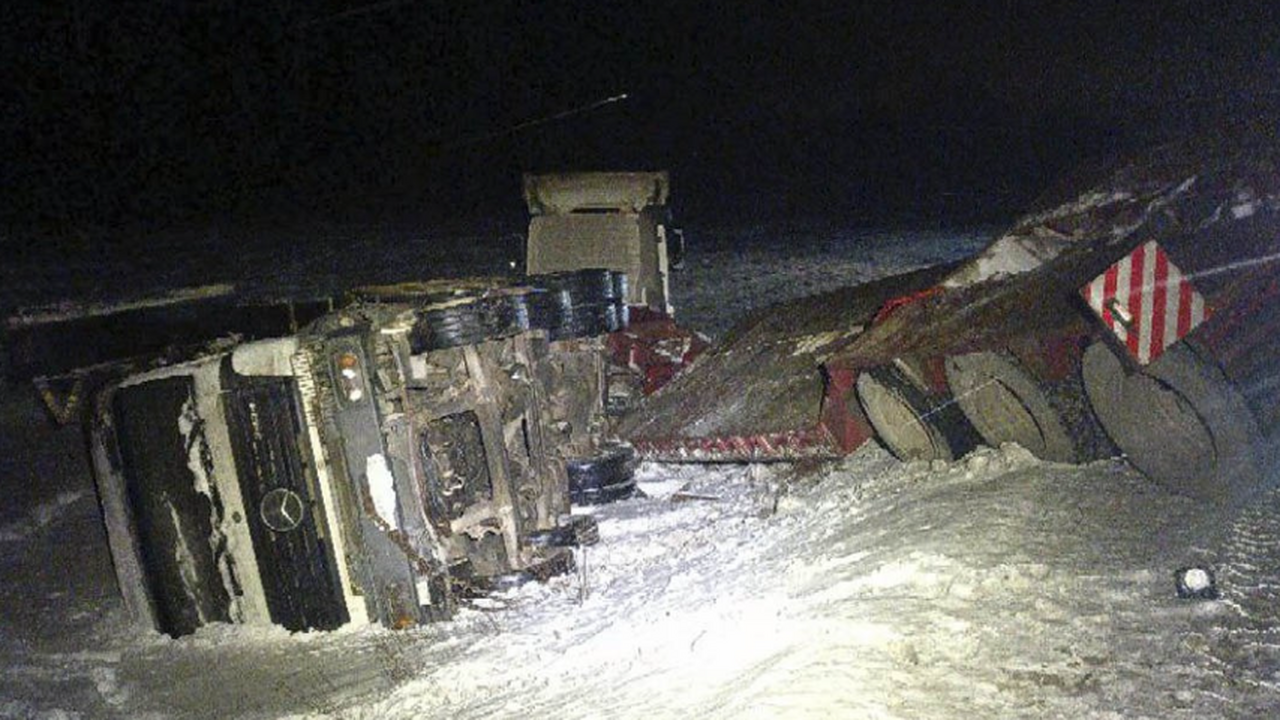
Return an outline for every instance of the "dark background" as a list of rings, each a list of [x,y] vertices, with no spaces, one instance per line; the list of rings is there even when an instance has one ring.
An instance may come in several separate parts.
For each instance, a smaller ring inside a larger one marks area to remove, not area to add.
[[[137,240],[182,228],[267,226],[299,230],[316,223],[434,224],[520,217],[519,175],[532,170],[669,168],[685,223],[819,216],[832,221],[958,223],[1007,218],[1082,157],[1132,149],[1227,118],[1270,112],[1280,90],[1280,15],[1273,2],[1012,2],[736,2],[559,0],[547,2],[404,0],[53,1],[6,4],[0,14],[4,43],[0,228],[7,244],[50,235],[81,243],[125,236]]]

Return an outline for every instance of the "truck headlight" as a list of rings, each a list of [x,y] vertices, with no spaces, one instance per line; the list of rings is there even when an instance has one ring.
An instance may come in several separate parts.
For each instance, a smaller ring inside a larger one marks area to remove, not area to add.
[[[350,352],[343,352],[336,355],[335,362],[341,394],[349,402],[358,402],[364,398],[364,383],[358,356]]]

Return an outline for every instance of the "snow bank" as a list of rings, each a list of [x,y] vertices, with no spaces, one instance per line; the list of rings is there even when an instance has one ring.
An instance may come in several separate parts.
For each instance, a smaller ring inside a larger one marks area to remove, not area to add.
[[[1207,675],[1209,655],[1175,641],[1225,613],[1222,604],[1194,605],[1175,600],[1170,579],[1175,558],[1165,550],[1186,543],[1186,523],[1164,523],[1189,512],[1188,503],[1155,492],[1141,479],[1110,463],[1084,468],[1046,465],[1012,446],[980,451],[953,465],[900,465],[876,448],[866,449],[816,479],[789,484],[781,467],[741,466],[703,470],[647,465],[641,473],[651,498],[599,509],[602,542],[584,551],[579,575],[524,589],[504,599],[509,609],[451,639],[465,649],[401,686],[390,698],[352,709],[355,717],[847,717],[1172,716],[1191,709],[1213,715],[1237,702],[1274,703],[1280,697],[1268,688],[1226,694]],[[674,503],[674,485],[693,496],[718,498]]]

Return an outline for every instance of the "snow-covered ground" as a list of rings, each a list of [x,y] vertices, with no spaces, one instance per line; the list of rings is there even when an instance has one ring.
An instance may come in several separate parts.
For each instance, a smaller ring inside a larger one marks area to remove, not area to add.
[[[642,466],[645,497],[590,510],[600,519],[601,543],[579,552],[577,574],[520,589],[441,624],[399,633],[373,628],[291,635],[282,630],[213,625],[179,641],[133,628],[116,593],[81,441],[74,427],[55,431],[43,423],[34,399],[9,388],[0,414],[0,718],[158,718],[819,717],[898,718],[1048,717],[1255,718],[1280,716],[1280,511],[1272,495],[1233,518],[1205,517],[1195,503],[1163,492],[1115,460],[1078,468],[1042,463],[1015,446],[980,450],[952,464],[901,464],[874,446],[800,476],[788,465]],[[774,239],[762,231],[741,246],[724,237],[693,247],[674,299],[686,322],[717,334],[748,308],[970,254],[990,239],[985,233],[811,231]],[[327,250],[299,265],[274,258],[284,287],[326,287],[343,277],[343,256]],[[1214,563],[1225,594],[1219,601],[1183,601],[1174,596],[1173,571],[1193,561]],[[162,279],[130,266],[135,286],[232,280],[269,289],[271,278],[262,270],[207,277],[181,263]],[[11,266],[1,269],[8,293],[38,292],[39,274]],[[404,266],[425,244],[371,248],[368,254]]]

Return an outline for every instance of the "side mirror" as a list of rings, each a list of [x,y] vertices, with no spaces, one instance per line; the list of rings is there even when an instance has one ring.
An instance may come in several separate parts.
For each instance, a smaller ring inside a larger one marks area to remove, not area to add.
[[[677,228],[670,228],[667,235],[669,266],[671,270],[680,270],[684,268],[686,255],[685,238],[683,229]]]

